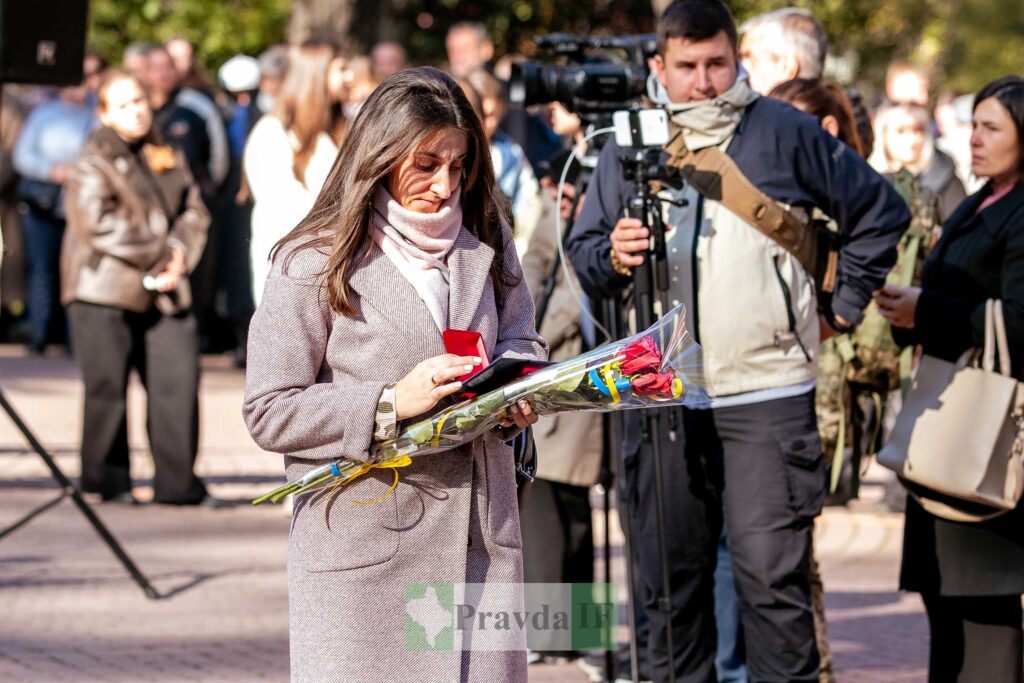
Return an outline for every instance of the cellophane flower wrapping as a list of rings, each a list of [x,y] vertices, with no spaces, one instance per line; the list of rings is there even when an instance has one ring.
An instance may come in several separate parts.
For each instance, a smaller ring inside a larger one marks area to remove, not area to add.
[[[395,439],[377,444],[372,453],[372,461],[381,463],[448,450],[466,444],[499,426],[499,422],[519,400],[526,399],[539,415],[551,415],[579,411],[609,411],[677,406],[707,406],[712,398],[704,378],[700,347],[687,329],[685,306],[679,305],[669,311],[647,330],[622,340],[607,343],[577,357],[541,369],[492,391],[441,410],[431,417],[406,425]],[[365,468],[361,462],[343,459],[319,468],[254,501],[272,500],[276,502],[290,493],[298,493],[331,484],[344,483],[348,474]]]

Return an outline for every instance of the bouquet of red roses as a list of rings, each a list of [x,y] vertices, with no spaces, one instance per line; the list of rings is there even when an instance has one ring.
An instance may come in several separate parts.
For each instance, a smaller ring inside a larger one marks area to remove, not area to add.
[[[647,330],[624,340],[608,343],[573,359],[547,366],[491,391],[444,409],[433,416],[402,427],[397,438],[376,444],[370,463],[342,458],[334,462],[314,469],[301,478],[291,481],[255,500],[254,505],[269,500],[276,502],[293,493],[300,493],[329,485],[345,484],[373,468],[384,467],[395,470],[411,463],[410,457],[447,450],[465,444],[495,428],[508,409],[522,399],[528,400],[539,415],[549,415],[577,411],[608,411],[682,405],[693,406],[707,405],[711,398],[702,373],[701,350],[685,326],[685,307],[681,305],[672,309]]]

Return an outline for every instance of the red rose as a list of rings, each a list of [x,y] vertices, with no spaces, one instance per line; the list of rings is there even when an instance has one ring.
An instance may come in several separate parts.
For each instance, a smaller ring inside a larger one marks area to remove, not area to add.
[[[640,375],[632,379],[632,389],[637,395],[644,396],[652,396],[665,399],[677,398],[676,392],[676,375],[671,371],[667,373],[649,373]]]
[[[659,372],[662,361],[660,352],[656,343],[651,337],[644,337],[625,348],[622,352],[624,359],[621,363],[621,370],[624,375],[630,376],[640,373]]]

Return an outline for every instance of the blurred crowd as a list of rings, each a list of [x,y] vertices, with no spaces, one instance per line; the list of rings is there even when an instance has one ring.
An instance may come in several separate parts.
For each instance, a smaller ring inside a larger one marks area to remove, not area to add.
[[[350,55],[328,43],[271,46],[258,56],[237,55],[222,64],[214,79],[197,63],[192,43],[179,36],[162,45],[134,43],[125,48],[121,66],[144,84],[156,128],[167,142],[183,152],[212,219],[202,260],[190,276],[203,352],[229,352],[243,365],[246,323],[259,299],[271,246],[308,211],[331,166],[347,124],[379,81],[408,65],[404,47],[392,41],[376,44],[368,55]],[[69,336],[60,302],[59,252],[65,224],[60,189],[89,135],[97,125],[95,91],[108,63],[93,53],[85,57],[83,84],[57,89],[9,85],[3,101],[3,175],[0,190],[4,245],[0,341],[25,343],[31,353],[42,353],[48,344],[65,344]],[[466,23],[454,25],[447,35],[448,69],[477,103],[490,139],[499,188],[511,201],[520,253],[524,253],[542,211],[542,182],[552,188],[551,161],[583,135],[579,119],[558,102],[525,110],[509,107],[507,79],[515,56],[496,58],[492,41],[482,24]],[[933,87],[923,69],[897,62],[888,71],[884,94],[868,108],[852,88],[859,144],[867,147],[875,169],[907,181],[921,176],[943,196],[943,218],[958,202],[958,190],[977,188],[978,181],[970,177],[970,96]],[[782,63],[771,54],[758,60],[755,44],[777,39],[752,22],[747,28],[745,60],[754,88],[766,93],[792,76],[809,77],[799,62]]]
[[[376,44],[368,55],[351,55],[328,43],[270,46],[259,56],[237,55],[222,64],[213,78],[197,62],[189,39],[178,37],[163,45],[133,43],[124,50],[121,66],[144,85],[156,129],[169,144],[182,151],[212,219],[203,256],[190,277],[203,352],[228,352],[243,366],[247,320],[258,303],[271,246],[305,215],[324,181],[349,122],[378,82],[409,64],[403,46],[392,41]],[[59,252],[65,225],[60,189],[91,132],[98,126],[95,91],[108,63],[91,53],[85,57],[83,84],[61,88],[7,86],[3,103],[3,160],[0,192],[4,245],[0,341],[26,344],[30,353],[42,353],[49,344],[66,344],[69,331],[60,301]],[[932,86],[925,69],[895,62],[887,74],[884,95],[865,103],[856,90],[829,86],[844,107],[852,107],[858,142],[874,168],[889,175],[908,193],[914,180],[942,198],[938,222],[980,181],[970,176],[970,120],[972,96]],[[447,35],[448,69],[478,105],[490,139],[499,188],[511,201],[521,255],[542,214],[543,185],[552,188],[551,162],[583,136],[579,118],[558,102],[524,109],[509,106],[507,81],[515,56],[497,57],[486,29],[478,23],[454,24]],[[765,93],[793,78],[816,80],[822,75],[794,58],[783,62],[772,53],[786,22],[760,20],[745,26],[744,59],[754,89]],[[812,103],[792,99],[800,83],[793,82],[780,93],[806,110]],[[803,61],[822,62],[820,51]]]
[[[124,429],[124,379],[134,366],[150,388],[151,439],[157,464],[157,499],[176,504],[216,504],[191,472],[197,451],[197,412],[180,409],[196,402],[198,353],[225,353],[244,368],[248,321],[259,304],[273,246],[310,211],[361,104],[382,80],[410,65],[402,44],[382,41],[364,56],[325,42],[270,46],[258,56],[236,55],[210,76],[199,63],[189,39],[178,37],[163,44],[129,44],[117,70],[93,53],[85,57],[83,83],[61,89],[6,87],[2,104],[0,199],[4,252],[1,287],[0,341],[25,344],[30,354],[42,354],[52,345],[75,351],[83,365],[88,416],[83,453],[83,487],[110,500],[132,501]],[[785,9],[758,16],[740,27],[739,56],[753,91],[791,103],[863,158],[896,189],[914,215],[897,264],[918,283],[922,262],[942,234],[942,225],[983,181],[971,174],[973,96],[934,84],[925,68],[893,62],[877,97],[827,80],[828,39],[819,23],[805,10]],[[578,213],[589,171],[585,121],[558,102],[523,109],[509,104],[510,67],[519,57],[498,55],[483,24],[458,23],[446,33],[447,70],[462,86],[485,126],[499,189],[509,199],[517,248],[540,313],[537,324],[558,361],[600,341],[582,309],[578,282],[560,269],[557,226],[571,223]],[[835,460],[833,503],[856,497],[860,462],[878,448],[900,405],[900,385],[908,380],[911,358],[893,341],[887,318],[872,303],[857,329],[822,343],[816,404],[825,460]],[[602,421],[589,415],[537,427],[541,469],[523,520],[526,581],[593,581],[593,546],[589,492],[601,477]],[[736,595],[726,590],[715,602],[733,610],[731,638],[728,621],[719,624],[719,680],[745,680]],[[76,225],[88,225],[96,235],[119,235],[117,246],[85,248],[70,237]],[[140,257],[139,221],[161,240],[155,250]],[[833,680],[824,630],[819,637],[823,680]],[[906,495],[894,482],[883,504],[901,510]],[[95,265],[106,256],[132,266],[125,271]],[[115,320],[101,317],[103,307],[130,312]],[[719,571],[730,572],[724,538]],[[815,605],[823,628],[820,580]]]

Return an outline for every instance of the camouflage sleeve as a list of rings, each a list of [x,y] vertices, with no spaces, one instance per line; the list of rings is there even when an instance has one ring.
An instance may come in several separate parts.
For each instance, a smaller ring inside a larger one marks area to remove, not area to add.
[[[395,400],[396,390],[396,383],[386,384],[383,390],[377,406],[375,423],[374,440],[380,442],[397,438],[397,417]]]

